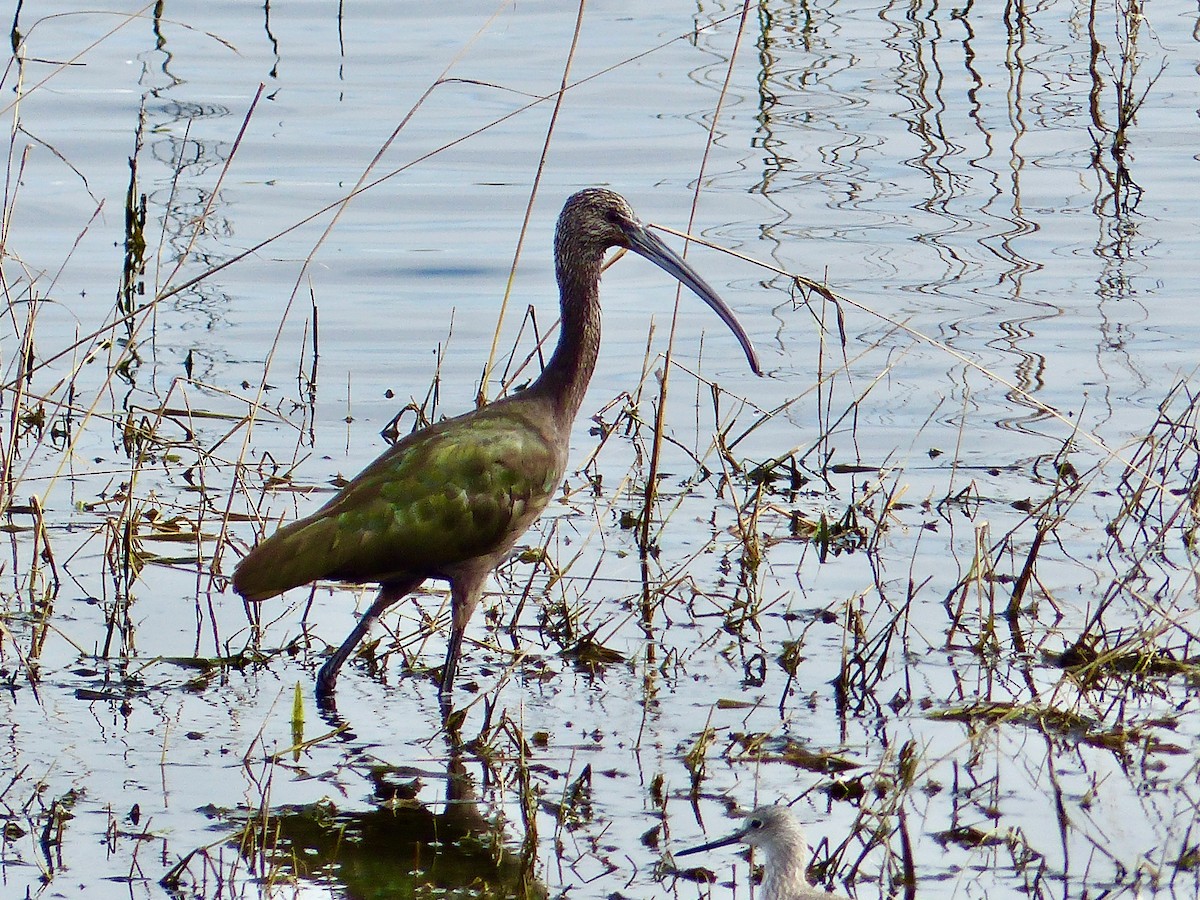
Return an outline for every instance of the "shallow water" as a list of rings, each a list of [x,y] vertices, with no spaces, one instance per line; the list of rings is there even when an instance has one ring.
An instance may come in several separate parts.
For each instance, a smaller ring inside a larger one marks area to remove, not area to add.
[[[563,78],[576,10],[546,2],[464,10],[454,5],[175,4],[98,13],[45,6],[19,11],[23,61],[6,72],[5,115],[14,126],[5,205],[2,447],[12,482],[0,652],[13,688],[3,697],[3,895],[161,897],[160,879],[182,860],[174,893],[198,897],[568,893],[573,897],[747,895],[747,864],[729,851],[712,854],[713,886],[673,876],[662,853],[726,830],[725,804],[796,798],[829,885],[860,898],[902,894],[906,844],[921,897],[1195,894],[1195,524],[1195,412],[1189,405],[1197,347],[1197,10],[1177,1],[1144,6],[1141,17],[1054,1],[1030,8],[767,4],[751,12],[735,57],[739,6],[598,4],[587,8],[514,280],[488,393],[533,350],[525,308],[545,334],[556,319],[550,236],[562,199],[585,184],[611,184],[648,220],[684,230],[697,184],[695,236],[833,288],[842,312],[764,268],[696,245],[688,257],[739,314],[769,374],[756,379],[721,324],[685,294],[676,328],[653,555],[642,564],[636,534],[619,523],[639,511],[675,286],[656,268],[628,257],[605,273],[605,345],[573,439],[568,491],[527,538],[550,562],[505,565],[470,630],[456,702],[468,711],[457,736],[445,734],[432,682],[408,670],[441,664],[442,586],[431,585],[378,628],[380,665],[348,664],[337,697],[349,731],[291,750],[330,731],[311,699],[320,651],[343,638],[371,591],[324,584],[248,611],[225,583],[237,555],[277,522],[310,510],[387,445],[380,432],[410,399],[434,417],[468,409],[477,394],[551,116],[550,96]],[[126,195],[142,117],[135,194],[146,193],[147,266],[130,327],[113,324],[124,256]],[[140,305],[339,202],[442,72],[448,72],[387,149],[325,239],[328,211],[143,312]],[[430,821],[508,848],[493,877],[428,842]],[[422,817],[409,841],[378,824],[380,810],[426,804],[439,816],[449,796],[466,823]],[[267,847],[229,842],[245,823],[270,812]],[[1065,671],[1055,655],[1076,644],[1109,663]],[[1012,626],[1003,611],[1034,547],[1036,562]],[[858,516],[822,550],[803,524],[837,521]],[[1140,103],[1115,154],[1121,95]],[[33,376],[21,378],[22,335],[32,314]],[[769,480],[749,476],[755,465],[794,458]],[[292,722],[297,684],[306,716]]]

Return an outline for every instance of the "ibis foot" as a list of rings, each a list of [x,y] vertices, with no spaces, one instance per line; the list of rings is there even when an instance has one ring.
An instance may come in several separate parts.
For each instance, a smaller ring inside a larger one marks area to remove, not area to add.
[[[315,688],[316,696],[319,704],[333,706],[335,698],[335,690],[341,662],[335,658],[331,658],[322,665],[317,676]]]

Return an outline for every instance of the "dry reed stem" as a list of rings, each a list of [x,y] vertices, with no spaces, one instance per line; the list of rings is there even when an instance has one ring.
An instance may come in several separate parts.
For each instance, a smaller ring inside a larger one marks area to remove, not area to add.
[[[582,31],[583,15],[587,0],[580,0],[578,7],[570,45],[565,58],[559,89],[554,96],[554,102],[522,222],[520,227],[509,273],[504,290],[489,352],[481,375],[476,404],[480,406],[487,402],[487,386],[494,362],[503,323],[514,284],[522,250],[532,215],[534,205],[545,167],[551,142],[569,83],[569,77]]]
[[[154,7],[156,3],[150,2],[135,12],[126,14],[116,13],[106,13],[122,18],[118,24],[68,59],[58,64],[43,78],[27,89],[19,93],[16,98],[0,109],[0,115],[17,108],[22,100],[40,89],[62,72],[73,66],[78,65],[84,56],[130,24],[144,17],[146,13]],[[96,15],[91,10],[81,12],[69,12],[49,15],[36,20],[20,41],[20,46],[14,49],[14,54],[10,59],[0,80],[0,84],[7,80],[8,75],[14,65],[23,71],[20,52],[28,41],[28,38],[42,22],[71,16],[86,15]]]
[[[683,285],[676,284],[675,301],[665,355],[665,361],[659,381],[658,401],[655,407],[655,419],[641,520],[639,544],[644,559],[651,550],[650,531],[656,494],[672,353]],[[698,206],[701,187],[704,183],[708,160],[716,137],[716,130],[727,97],[751,4],[745,0],[735,35],[734,45],[729,55],[724,78],[711,119],[697,173],[687,228],[688,233],[693,229]],[[651,617],[651,609],[643,608],[643,618],[648,625]],[[686,259],[690,241],[685,238],[682,256]]]

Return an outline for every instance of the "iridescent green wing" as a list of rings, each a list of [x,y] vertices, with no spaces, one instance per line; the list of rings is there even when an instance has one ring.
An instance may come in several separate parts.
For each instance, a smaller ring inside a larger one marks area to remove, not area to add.
[[[444,567],[509,547],[543,509],[561,477],[561,464],[547,435],[516,409],[491,406],[411,435],[375,461],[313,515],[282,528],[252,551],[235,571],[235,588],[249,599],[264,599],[292,587],[322,578],[376,582],[406,575],[439,575]]]

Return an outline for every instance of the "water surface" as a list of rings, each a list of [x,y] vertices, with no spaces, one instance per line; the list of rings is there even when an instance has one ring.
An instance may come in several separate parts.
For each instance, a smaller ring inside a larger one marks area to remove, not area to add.
[[[588,6],[549,144],[550,97],[563,79],[577,12],[556,2],[465,9],[453,4],[167,4],[100,11],[48,6],[18,11],[19,53],[5,76],[11,143],[5,199],[4,455],[12,481],[0,651],[13,689],[4,696],[4,894],[160,897],[169,870],[185,896],[361,896],[485,890],[406,863],[413,856],[444,863],[421,828],[503,838],[509,854],[488,891],[574,896],[747,896],[747,864],[731,853],[712,854],[713,886],[673,877],[663,852],[728,828],[726,804],[796,799],[829,884],[866,898],[903,893],[907,846],[920,897],[1195,894],[1194,510],[1197,307],[1196,9],[1174,1],[1129,8],[764,3],[741,26],[738,6],[614,3]],[[685,294],[676,326],[653,551],[643,564],[629,519],[640,511],[675,288],[655,267],[627,258],[606,273],[604,350],[573,439],[567,491],[523,543],[547,553],[504,566],[471,629],[460,678],[461,748],[444,732],[432,682],[410,671],[440,664],[444,594],[436,584],[388,617],[379,667],[347,666],[338,698],[351,731],[287,752],[327,732],[310,693],[322,650],[341,639],[372,593],[329,584],[248,610],[226,585],[236,557],[277,522],[308,511],[387,446],[380,432],[410,400],[432,418],[470,409],[479,388],[544,145],[548,146],[486,393],[533,377],[530,307],[543,334],[556,320],[550,237],[562,199],[583,185],[611,184],[649,220],[686,229],[710,242],[829,286],[847,301],[840,310],[768,269],[698,246],[688,256],[740,315],[769,373],[756,379],[720,323]],[[143,287],[121,297],[131,156],[146,210]],[[424,93],[443,75],[365,178],[374,184],[339,212],[309,217],[345,198]],[[429,808],[403,839],[371,818],[396,806]],[[266,847],[226,840],[268,812],[277,824]],[[253,253],[156,304],[149,301],[262,243]],[[302,730],[291,722],[297,684],[306,712]],[[1004,611],[1025,574],[1018,615]],[[355,835],[345,853],[329,833]]]

